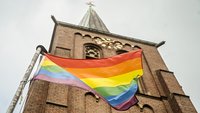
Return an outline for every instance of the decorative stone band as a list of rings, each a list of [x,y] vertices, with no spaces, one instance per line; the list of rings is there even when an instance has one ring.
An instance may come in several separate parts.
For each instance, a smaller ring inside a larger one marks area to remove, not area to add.
[[[105,48],[118,50],[123,49],[126,44],[121,43],[123,42],[113,40],[108,38],[104,38],[96,37],[94,39],[95,43]],[[135,46],[128,44],[129,45],[133,48]]]

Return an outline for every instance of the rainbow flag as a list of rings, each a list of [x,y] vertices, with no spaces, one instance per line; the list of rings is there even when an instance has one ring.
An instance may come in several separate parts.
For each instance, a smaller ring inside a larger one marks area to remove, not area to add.
[[[79,87],[92,92],[96,94],[111,105],[114,108],[118,110],[126,110],[139,101],[134,97],[138,87],[137,82],[138,78],[143,75],[142,62],[142,50],[134,51],[122,54],[107,58],[99,59],[71,59],[63,58],[55,56],[49,54],[45,54],[43,61],[41,62],[41,66],[37,74],[34,78],[35,79],[43,80],[51,82],[65,84]]]

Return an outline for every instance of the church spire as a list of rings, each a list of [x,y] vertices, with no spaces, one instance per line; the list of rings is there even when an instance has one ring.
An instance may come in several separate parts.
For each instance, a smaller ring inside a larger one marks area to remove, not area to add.
[[[89,9],[88,9],[86,14],[84,16],[79,24],[81,26],[83,26],[89,28],[95,29],[100,31],[109,32],[109,31],[103,22],[92,7],[93,6],[95,6],[90,2],[87,4],[89,5]]]

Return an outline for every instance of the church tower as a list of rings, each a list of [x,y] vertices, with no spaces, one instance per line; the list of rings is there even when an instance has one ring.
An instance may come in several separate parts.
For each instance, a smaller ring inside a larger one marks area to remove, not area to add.
[[[65,85],[61,84],[57,84],[39,80],[35,80],[31,82],[26,103],[24,109],[24,113],[197,113],[189,97],[183,91],[176,78],[175,77],[174,73],[169,70],[165,64],[158,51],[157,48],[163,44],[163,42],[157,43],[147,41],[134,38],[111,33],[109,31],[103,22],[92,7],[90,6],[87,12],[79,24],[80,25],[75,25],[63,22],[56,20],[56,18],[52,16],[52,20],[53,20],[55,24],[51,41],[49,51],[49,53],[58,56],[67,58],[86,59],[92,59],[103,58],[112,56],[137,49],[141,48],[143,51],[143,62],[144,74],[139,80],[139,89],[136,95],[139,101],[137,104],[126,111],[118,111],[112,108],[105,102],[96,95],[88,91],[75,87]]]

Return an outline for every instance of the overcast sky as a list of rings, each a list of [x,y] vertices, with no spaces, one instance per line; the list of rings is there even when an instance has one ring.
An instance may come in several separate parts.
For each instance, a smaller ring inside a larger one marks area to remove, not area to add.
[[[167,41],[165,45],[159,48],[159,51],[170,71],[174,72],[175,75],[187,95],[189,95],[197,110],[200,112],[200,90],[198,86],[200,85],[200,49],[200,24],[200,0],[95,0],[94,4],[96,5],[94,8],[106,25],[109,30],[113,33],[150,41],[158,43],[164,40]],[[89,7],[85,4],[88,0],[0,0],[0,64],[1,75],[0,84],[0,113],[6,112],[6,110],[28,66],[35,51],[36,46],[40,44],[44,45],[48,49],[53,30],[54,24],[50,17],[52,14],[58,20],[74,24],[78,24],[86,12]],[[18,104],[16,112],[17,113],[21,105]]]

